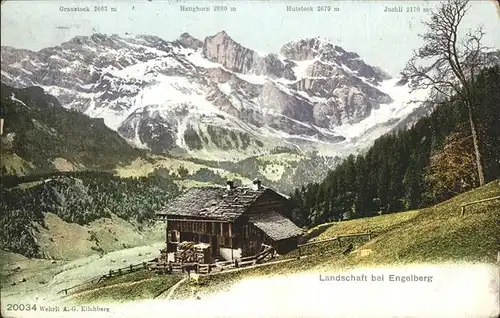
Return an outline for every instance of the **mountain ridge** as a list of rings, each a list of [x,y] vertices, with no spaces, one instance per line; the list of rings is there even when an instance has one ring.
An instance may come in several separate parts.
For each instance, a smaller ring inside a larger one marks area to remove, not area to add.
[[[55,97],[47,94],[39,87],[31,87],[19,89],[10,87],[1,83],[1,105],[4,122],[3,134],[1,138],[2,144],[2,175],[26,175],[32,172],[43,173],[58,171],[68,171],[86,169],[113,169],[116,164],[128,162],[142,155],[143,151],[134,148],[116,133],[107,127],[102,119],[92,118],[78,112],[63,108]]]
[[[143,35],[132,37],[98,34],[76,37],[60,45],[35,52],[2,46],[2,81],[15,87],[40,86],[59,99],[64,106],[104,120],[107,125],[137,147],[147,149],[157,154],[170,153],[210,159],[235,160],[266,153],[278,146],[327,153],[332,156],[353,152],[367,146],[350,141],[341,130],[358,124],[380,110],[385,110],[396,101],[381,87],[389,81],[395,81],[384,72],[363,62],[358,55],[317,37],[288,42],[284,45],[279,53],[271,53],[263,56],[232,39],[225,30],[201,41],[184,32],[178,39],[168,42],[156,36]],[[378,118],[384,128],[380,132],[390,131],[397,124]],[[409,106],[405,100],[394,108],[408,108],[406,112],[411,113],[415,107]],[[379,132],[364,139],[372,141],[379,136]],[[396,120],[405,120],[403,115]]]

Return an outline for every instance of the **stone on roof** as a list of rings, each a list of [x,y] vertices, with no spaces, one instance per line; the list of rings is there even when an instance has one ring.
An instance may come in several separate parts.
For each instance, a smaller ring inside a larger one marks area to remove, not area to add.
[[[158,215],[164,215],[188,217],[204,219],[210,219],[228,221],[232,221],[240,216],[266,191],[274,191],[263,187],[257,190],[249,188],[239,187],[230,190],[220,187],[204,187],[202,188],[192,188],[169,203],[167,207],[158,213]]]

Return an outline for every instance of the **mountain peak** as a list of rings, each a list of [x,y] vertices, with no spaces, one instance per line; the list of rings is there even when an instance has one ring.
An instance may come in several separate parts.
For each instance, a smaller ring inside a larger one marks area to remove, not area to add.
[[[320,48],[322,42],[320,37],[311,37],[309,38],[303,38],[296,40],[291,41],[285,44],[281,49],[280,53],[289,59],[301,61],[304,60],[310,60],[314,58],[318,55]]]
[[[359,58],[359,54],[348,52],[341,47],[335,44],[328,38],[320,36],[315,37],[306,37],[294,40],[287,43],[281,48],[281,54],[293,60],[309,60],[315,58],[315,57],[325,53],[328,57],[335,56],[343,56],[350,59]]]
[[[203,54],[205,58],[212,62],[216,62],[221,64],[228,69],[240,73],[245,73],[253,69],[255,60],[254,59],[254,51],[242,45],[231,38],[226,31],[222,30],[213,36],[206,37],[203,48]]]
[[[227,32],[224,30],[219,31],[216,35],[217,36],[218,35],[225,36],[229,36]]]
[[[187,48],[195,49],[195,50],[203,47],[203,42],[186,32],[185,32],[180,35],[180,36],[177,41],[180,44],[184,47]]]
[[[225,30],[218,31],[215,35],[207,37],[209,39],[220,39],[229,41],[236,42]]]
[[[91,34],[90,39],[97,43],[106,41],[107,40],[111,38],[108,35],[100,33],[96,33],[92,35]]]

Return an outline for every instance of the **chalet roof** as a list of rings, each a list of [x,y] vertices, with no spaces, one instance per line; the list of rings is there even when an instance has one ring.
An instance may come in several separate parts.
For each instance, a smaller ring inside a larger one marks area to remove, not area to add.
[[[266,191],[274,191],[264,187],[258,190],[253,190],[252,188],[238,187],[231,190],[220,187],[204,187],[202,188],[192,188],[169,203],[167,207],[156,215],[178,216],[200,218],[229,221],[233,221],[245,212],[251,205],[255,201]]]
[[[254,214],[249,217],[249,221],[265,233],[272,239],[276,241],[292,237],[302,235],[302,230],[298,227],[291,221],[287,218],[276,212],[269,212]]]

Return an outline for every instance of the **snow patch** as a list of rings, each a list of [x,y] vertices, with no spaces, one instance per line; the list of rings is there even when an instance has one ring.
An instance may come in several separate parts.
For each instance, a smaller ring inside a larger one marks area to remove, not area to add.
[[[384,81],[378,86],[375,87],[392,97],[393,102],[389,104],[383,104],[377,109],[372,110],[371,115],[358,123],[354,124],[346,124],[335,128],[334,132],[350,139],[362,137],[361,136],[365,133],[371,130],[377,126],[386,124],[388,119],[395,118],[404,119],[420,106],[423,101],[429,96],[429,90],[420,90],[411,92],[409,87],[396,85],[399,79],[391,79]],[[382,134],[390,130],[391,128],[387,127],[375,134]],[[391,126],[397,126],[396,122]]]
[[[10,79],[12,79],[12,76],[5,71],[3,70],[1,70],[1,75],[6,77]]]
[[[298,66],[293,67],[292,69],[298,81],[309,76],[308,73],[314,62],[318,59],[316,58],[311,60],[297,61],[292,61]]]
[[[10,97],[11,100],[24,106],[28,108],[30,107],[28,106],[22,101],[16,98],[14,93],[12,93],[12,95]]]
[[[202,52],[199,50],[195,51],[191,49],[183,49],[180,54],[184,54],[186,60],[199,67],[206,68],[215,68],[222,67],[222,65],[221,64],[212,62],[206,59],[202,56]]]
[[[218,87],[221,91],[222,92],[226,95],[231,95],[232,91],[232,89],[229,83],[230,82],[225,82],[227,83],[219,84]]]
[[[232,73],[234,74],[241,79],[249,83],[257,85],[264,85],[267,81],[271,81],[270,80],[267,76],[262,75],[250,74]]]

